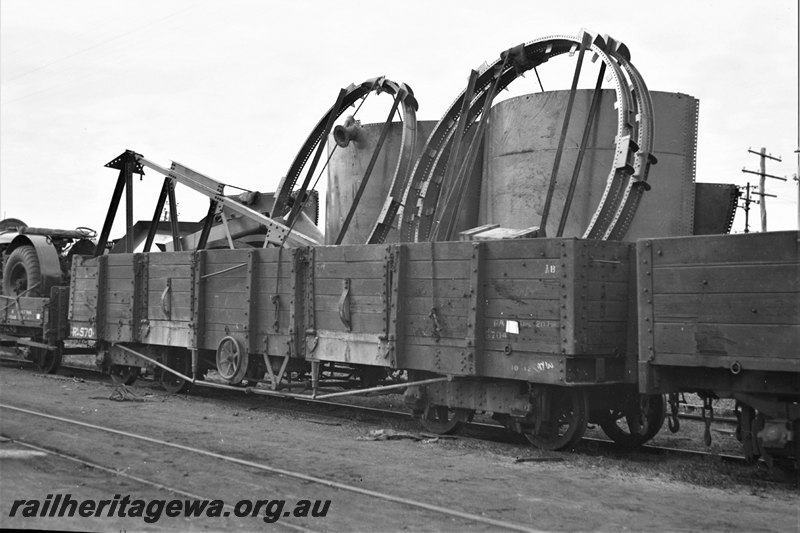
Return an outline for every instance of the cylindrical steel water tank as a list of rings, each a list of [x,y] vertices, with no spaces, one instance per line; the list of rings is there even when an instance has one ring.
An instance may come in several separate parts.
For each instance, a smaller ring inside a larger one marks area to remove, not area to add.
[[[359,187],[381,134],[383,123],[362,125],[359,129],[356,139],[350,141],[347,147],[336,147],[328,165],[328,181],[326,199],[325,244],[331,244],[335,242]],[[362,244],[366,243],[390,191],[399,155],[403,125],[398,122],[391,124],[386,138],[355,213],[341,244]],[[415,161],[427,138],[436,123],[432,121],[417,121],[416,149],[411,164]],[[396,242],[398,238],[396,229],[392,229],[385,242]],[[332,135],[328,141],[329,152],[336,145]]]
[[[480,208],[479,223],[520,229],[539,225],[561,132],[569,91],[554,91],[521,96],[503,101],[493,107],[485,138],[484,171]],[[625,239],[692,234],[693,225],[695,162],[698,101],[693,97],[677,93],[651,92],[654,109],[654,154],[659,162],[650,168],[648,182],[653,188],[644,194]],[[615,95],[612,90],[603,90],[598,115],[592,127],[564,232],[564,236],[581,236],[600,202],[613,162],[616,130]],[[546,229],[548,236],[555,236],[578,153],[592,97],[593,90],[577,90]]]

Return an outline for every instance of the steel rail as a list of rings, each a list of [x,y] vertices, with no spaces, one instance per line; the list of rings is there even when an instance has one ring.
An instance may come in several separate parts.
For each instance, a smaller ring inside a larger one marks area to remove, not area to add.
[[[0,408],[90,429],[196,454],[215,459],[263,471],[361,495],[429,511],[440,514],[504,529],[529,533],[538,531],[523,525],[494,519],[411,499],[371,490],[291,470],[271,466],[230,456],[191,446],[185,445],[117,429],[111,428],[10,405],[0,402]]]
[[[13,438],[9,438],[12,442],[27,448],[51,455],[97,470],[116,476],[121,477],[168,492],[197,500],[211,500],[214,498],[210,498],[143,478],[125,472],[121,470],[110,468],[88,460],[48,448],[35,445],[24,440]],[[276,523],[295,531],[312,532],[316,531],[280,520]],[[229,511],[235,511],[235,506],[228,504],[224,504],[223,508]]]
[[[264,395],[279,397],[292,400],[299,400],[306,403],[353,410],[406,419],[414,419],[413,413],[327,400],[304,395],[291,396],[287,394],[266,394],[270,391],[264,391]],[[724,460],[736,462],[746,462],[746,457],[737,455],[723,454],[701,450],[693,450],[685,448],[676,448],[646,443],[636,449],[648,452],[664,452],[702,457],[718,457]],[[471,427],[483,430],[507,430],[503,425],[474,422],[466,423],[466,427]],[[248,389],[218,384],[210,384],[206,383],[205,387],[226,390],[248,393]],[[600,443],[605,446],[617,446],[612,440],[585,436],[580,441]],[[712,422],[716,424],[730,425],[738,422],[734,419],[715,417]],[[680,413],[678,418],[692,420],[703,420],[700,416]],[[76,367],[62,366],[62,368],[73,368],[77,370],[103,374],[97,370],[85,367]],[[270,406],[271,411],[279,410],[297,414],[294,410]],[[6,358],[0,358],[7,361],[31,363],[27,360]],[[480,439],[461,435],[456,438],[470,440],[482,440]]]
[[[385,414],[408,417],[413,417],[413,413],[402,411],[394,411],[359,405],[327,401],[322,398],[348,396],[400,389],[408,387],[448,381],[448,378],[434,378],[418,382],[402,383],[343,392],[324,393],[315,397],[310,395],[298,393],[287,393],[251,387],[239,387],[200,380],[194,380],[193,385],[248,394],[261,395],[296,400],[301,400],[311,403],[334,406],[350,407],[355,409],[379,412]],[[107,373],[94,366],[61,364],[59,368],[79,371],[108,377]],[[0,361],[12,363],[22,363],[36,366],[36,362],[23,358],[4,355],[0,346]],[[730,417],[714,416],[711,420],[713,424],[734,425],[739,422],[736,418]],[[179,377],[192,381],[192,379],[172,369],[153,360],[149,360],[155,365]],[[677,415],[679,419],[702,421],[702,416],[682,412]],[[298,382],[293,386],[300,386],[306,382]],[[474,425],[485,426],[489,425],[477,423],[470,423]],[[690,408],[695,407],[700,410],[700,406],[689,406]]]

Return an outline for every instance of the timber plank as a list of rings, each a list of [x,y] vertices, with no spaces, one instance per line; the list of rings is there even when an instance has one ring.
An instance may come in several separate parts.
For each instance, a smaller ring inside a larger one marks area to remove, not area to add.
[[[654,328],[654,347],[656,355],[655,365],[662,353],[673,354],[726,355],[740,357],[758,357],[766,360],[791,358],[800,359],[797,349],[800,341],[800,325],[705,324],[687,323],[663,324],[655,323]]]
[[[144,338],[147,343],[154,344],[181,347],[186,347],[191,345],[191,332],[186,323],[178,323],[167,321],[159,321],[148,324],[149,328],[144,331]]]
[[[173,321],[186,322],[190,322],[192,318],[192,312],[191,308],[181,307],[172,307],[169,317]],[[148,320],[167,320],[167,317],[160,306],[152,306],[148,308]]]
[[[76,296],[82,293],[88,291],[97,292],[97,279],[78,278],[78,279],[72,278],[71,283],[73,286],[73,290]]]
[[[235,310],[239,310],[246,311],[248,307],[248,297],[247,293],[241,292],[212,292],[210,291],[206,293],[205,306],[206,310],[216,309]]]
[[[415,346],[414,350],[408,350],[409,353],[414,352],[421,347],[427,347],[436,348],[440,347],[447,348],[455,348],[459,350],[464,350],[465,346],[465,342],[464,339],[443,337],[436,341],[431,335],[409,335],[406,341],[409,346]]]
[[[124,278],[106,278],[105,283],[105,292],[116,291],[133,291],[134,281],[132,274],[130,277]]]
[[[206,265],[216,265],[214,266],[226,265],[230,266],[236,264],[246,262],[248,261],[249,254],[257,252],[257,249],[217,249],[215,250],[209,250],[205,251],[205,257]]]
[[[119,319],[125,320],[126,321],[131,319],[131,307],[130,302],[118,302],[114,301],[105,303],[105,309],[106,321],[115,322]]]
[[[171,281],[171,292],[175,293],[182,292],[191,292],[193,283],[193,280],[189,278],[177,277],[170,277]],[[151,277],[148,280],[148,291],[150,295],[157,294],[159,298],[167,284],[166,279],[170,276],[160,277]]]
[[[521,339],[517,338],[495,339],[486,339],[484,348],[486,352],[500,353],[505,354],[506,346],[510,347],[513,353],[521,352],[533,354],[538,353],[545,353],[549,354],[560,353],[560,341],[556,334],[555,338],[539,338]]]
[[[121,291],[116,291],[112,292],[107,292],[104,294],[105,298],[104,301],[110,304],[113,303],[130,305],[133,299],[133,296],[131,292]]]
[[[106,261],[107,267],[111,268],[122,267],[128,267],[132,268],[133,262],[133,254],[125,253],[123,254],[107,254],[103,256]]]
[[[470,275],[470,265],[467,259],[456,261],[443,261],[437,260],[434,267],[430,261],[409,261],[403,266],[406,270],[406,277],[410,282],[416,279],[427,280],[430,285],[430,279],[462,279],[468,282]]]
[[[487,341],[496,341],[506,343],[511,340],[517,342],[528,343],[526,342],[537,343],[542,342],[548,345],[552,344],[556,345],[560,342],[559,329],[559,322],[546,320],[516,320],[519,334],[509,333],[507,326],[507,320],[500,318],[491,318],[487,317],[485,321],[486,325],[482,333],[483,337]]]
[[[585,298],[590,301],[595,300],[628,301],[629,293],[629,283],[627,280],[623,281],[604,281],[590,280],[587,284]]]
[[[102,340],[113,342],[133,342],[132,329],[130,324],[124,322],[120,327],[119,323],[106,323],[103,328],[103,335]]]
[[[320,263],[315,257],[314,268],[314,275],[315,279],[339,279],[366,280],[383,279],[385,276],[385,265],[383,261],[379,262],[344,263],[336,262]]]
[[[191,308],[192,306],[191,293],[187,292],[172,292],[167,294],[166,301],[170,304],[173,309],[177,307]],[[161,307],[161,293],[149,293],[148,305]]]
[[[106,268],[104,273],[106,280],[111,281],[128,280],[132,280],[134,275],[133,264],[127,264],[125,265],[109,266]]]
[[[387,245],[345,245],[343,246],[321,246],[314,249],[315,259],[315,266],[327,263],[348,263],[371,262],[384,262],[387,252]]]
[[[524,280],[503,278],[499,279],[495,278],[489,278],[484,284],[484,297],[489,300],[496,299],[507,299],[516,301],[539,300],[557,300],[560,296],[559,280],[555,279],[528,279]]]
[[[227,336],[232,336],[238,339],[244,344],[245,337],[248,333],[246,323],[238,323],[223,324],[211,323],[206,326],[204,336],[204,346],[209,349],[216,349],[223,338]]]
[[[217,331],[223,331],[227,328],[231,331],[246,331],[248,322],[247,317],[243,314],[237,316],[228,314],[218,313],[213,316],[209,316],[204,322],[204,329],[206,332]]]
[[[601,300],[597,301],[591,301],[585,302],[585,308],[586,318],[591,321],[596,321],[625,322],[627,319],[629,306],[627,301],[607,300]]]
[[[379,335],[383,333],[385,328],[385,319],[382,315],[374,314],[361,313],[359,314],[351,314],[351,332],[368,333]],[[348,331],[339,316],[338,311],[333,312],[317,310],[315,314],[315,322],[317,330],[342,331]]]
[[[238,282],[243,282],[247,276],[247,268],[246,263],[242,262],[231,264],[206,265],[206,271],[203,276],[203,282],[205,283],[222,279],[230,281],[230,280],[234,280]]]
[[[162,280],[168,278],[179,279],[183,278],[190,279],[192,275],[191,267],[188,265],[154,265],[150,264],[148,270],[149,276],[151,280]]]
[[[469,279],[439,279],[435,280],[427,279],[405,279],[405,284],[404,289],[400,297],[424,297],[431,298],[434,293],[437,298],[468,298],[470,293]]]
[[[556,258],[561,256],[561,242],[565,239],[516,239],[500,241],[485,241],[485,251],[487,260],[499,259],[503,260],[508,259],[527,258],[535,256],[543,258]],[[433,254],[437,260],[468,260],[472,253],[472,242],[453,242],[435,242]],[[411,243],[402,245],[407,249],[407,258],[412,261],[421,260],[429,261],[431,254],[431,243]]]
[[[402,298],[405,314],[409,314],[428,315],[434,305],[440,314],[445,313],[461,317],[466,321],[469,300],[465,298],[436,298],[435,300],[429,297],[408,297]]]
[[[384,275],[379,278],[368,279],[351,279],[351,294],[374,295],[380,298],[384,287]],[[316,278],[314,284],[315,295],[341,295],[343,288],[342,279]]]
[[[491,279],[508,279],[541,280],[560,279],[563,273],[565,267],[561,260],[557,259],[509,259],[501,261],[485,261],[486,276]]]
[[[735,364],[739,365],[741,374],[745,375],[750,371],[793,372],[800,372],[800,359],[788,357],[764,356],[745,356],[709,354],[702,355],[692,354],[661,354],[652,364],[658,366],[668,365],[673,366],[703,368],[730,368]]]
[[[800,289],[800,263],[770,263],[766,262],[759,264],[688,265],[659,268],[654,269],[653,286],[654,292],[679,294],[692,293],[726,293],[730,294],[751,293],[769,293],[792,292],[797,293]]]
[[[704,264],[720,265],[726,263],[747,263],[752,264],[777,262],[798,263],[798,231],[762,233],[654,239],[648,239],[655,252],[653,262],[654,267],[669,265]]]
[[[687,321],[705,323],[736,324],[770,324],[793,325],[800,324],[800,298],[798,293],[745,293],[733,295],[711,293],[713,294],[657,294],[653,295],[654,314],[656,323],[663,322]]]
[[[387,312],[384,304],[380,296],[353,295],[351,292],[350,297],[350,306],[351,314],[358,312],[364,312],[374,314],[380,314],[384,315]],[[317,295],[315,298],[315,310],[321,310],[334,311],[338,313],[339,305],[340,295]]]
[[[98,272],[98,266],[96,263],[91,265],[85,266],[74,266],[73,268],[74,278],[87,278],[96,279]]]
[[[428,337],[433,338],[434,324],[433,320],[429,314],[420,315],[405,313],[403,318],[405,330],[408,336]],[[445,338],[458,338],[463,340],[467,333],[466,321],[465,317],[442,316],[437,313],[440,331],[439,332],[440,337]]]
[[[522,300],[490,299],[486,304],[484,312],[487,320],[490,319],[502,318],[517,319],[559,320],[560,316],[560,303],[556,300]]]
[[[161,253],[150,253],[146,256],[150,266],[178,266],[185,265],[189,266],[192,262],[193,252],[163,252]]]
[[[403,244],[406,249],[406,260],[411,261],[422,261],[431,262],[431,255],[438,261],[468,260],[472,253],[472,243],[466,242],[450,241],[452,242],[418,243],[413,243]]]
[[[533,258],[542,259],[555,259],[561,257],[562,251],[562,242],[567,241],[572,239],[514,239],[511,240],[485,241],[485,257],[486,261],[500,260]]]
[[[208,295],[219,293],[233,292],[238,293],[245,293],[246,283],[246,278],[234,278],[218,276],[217,277],[207,278],[201,281],[202,290]]]

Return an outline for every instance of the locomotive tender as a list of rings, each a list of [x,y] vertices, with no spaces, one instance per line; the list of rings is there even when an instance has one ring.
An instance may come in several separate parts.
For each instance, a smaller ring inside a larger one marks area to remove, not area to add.
[[[301,150],[274,198],[261,195],[224,196],[224,185],[176,162],[167,170],[128,150],[107,165],[121,172],[99,241],[82,228],[74,232],[7,225],[0,238],[4,261],[1,325],[5,340],[25,347],[43,370],[55,371],[72,342],[86,341],[98,352],[98,363],[120,381],[131,382],[147,366],[169,391],[185,391],[189,385],[243,387],[255,393],[308,397],[294,388],[309,387],[314,398],[353,392],[325,393],[331,382],[362,390],[405,388],[407,402],[430,431],[449,432],[484,411],[546,450],[568,448],[581,438],[589,421],[597,423],[622,446],[637,446],[657,434],[665,418],[665,393],[676,408],[678,392],[698,392],[704,399],[735,398],[739,407],[739,436],[749,457],[797,454],[800,428],[800,303],[798,232],[693,236],[685,212],[705,213],[693,172],[696,101],[682,94],[653,100],[623,44],[585,32],[576,37],[555,36],[510,49],[482,72],[474,71],[465,90],[435,127],[416,126],[416,101],[409,87],[379,78],[343,89]],[[520,167],[498,164],[502,156],[524,152],[490,142],[485,156],[480,141],[498,125],[491,104],[496,94],[518,76],[556,56],[579,53],[572,89],[559,95],[532,95],[503,106],[540,106],[540,97],[559,102],[553,120],[564,124],[555,145],[528,150],[554,170],[533,186],[532,223],[500,228],[491,216],[509,216],[485,192],[516,177],[482,176]],[[334,223],[329,220],[326,247],[307,206],[316,199],[307,187],[330,133],[344,155],[368,148],[369,161]],[[137,228],[128,209],[126,236],[110,246],[109,233],[123,194],[132,206],[132,176],[147,167],[166,176],[152,222]],[[657,189],[654,135],[654,119],[666,100],[686,110],[663,156],[666,214],[648,207],[649,226],[636,207],[649,205],[648,174]],[[394,96],[394,105],[378,136],[354,121],[332,127],[344,110],[373,90]],[[175,214],[174,183],[185,184],[209,197],[209,215],[199,224],[158,222],[166,201]],[[585,94],[575,87],[585,53],[601,58],[597,90]],[[365,191],[386,201],[360,229],[356,209]],[[368,183],[385,139],[397,150],[397,163]],[[579,146],[568,146],[566,132],[572,112],[587,122]],[[725,203],[719,234],[730,229],[730,188],[710,194],[715,204]],[[612,123],[610,140],[591,147],[589,131]],[[161,228],[173,235],[164,252],[149,252]],[[556,179],[561,158],[575,167],[572,180]],[[547,219],[554,198],[564,201],[561,220]],[[595,179],[598,167],[609,164],[606,181]],[[405,371],[408,380],[385,380],[393,371]],[[607,69],[614,89],[599,88]],[[403,124],[392,124],[394,113],[402,107]],[[304,169],[308,175],[299,190],[293,190]],[[143,251],[134,253],[147,230]],[[583,168],[583,156],[598,151]],[[424,144],[416,135],[429,128]],[[684,217],[675,224],[671,211]]]

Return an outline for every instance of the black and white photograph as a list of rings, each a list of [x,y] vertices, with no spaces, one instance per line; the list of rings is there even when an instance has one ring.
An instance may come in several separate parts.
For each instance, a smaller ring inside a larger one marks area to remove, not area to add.
[[[392,532],[800,531],[800,9],[797,0],[549,3],[535,0],[409,0],[398,3],[309,0],[0,0],[0,530],[119,532]]]

